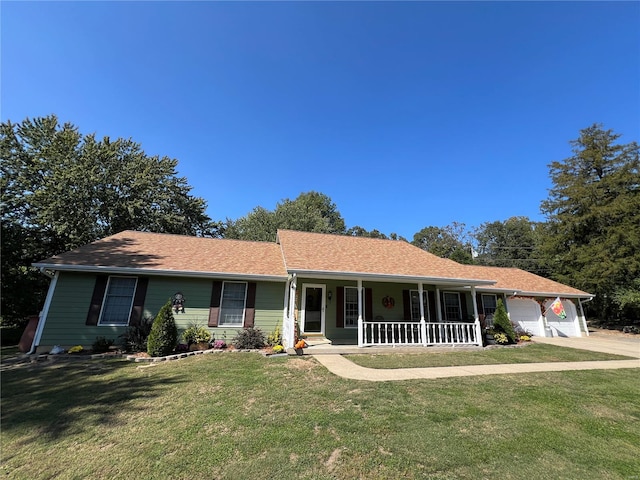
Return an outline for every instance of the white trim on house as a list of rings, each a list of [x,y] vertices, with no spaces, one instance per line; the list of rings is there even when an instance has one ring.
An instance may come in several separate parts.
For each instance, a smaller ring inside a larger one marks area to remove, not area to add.
[[[285,275],[281,276],[237,273],[215,272],[182,271],[172,270],[148,269],[133,267],[110,267],[96,266],[74,265],[65,265],[34,263],[33,266],[39,268],[44,268],[56,271],[67,271],[121,275],[126,274],[140,276],[165,276],[182,277],[205,278],[222,278],[232,280],[285,282],[288,277]]]
[[[42,311],[41,310],[40,318],[32,343],[31,348],[28,354],[34,353],[37,346],[39,345],[42,334],[48,315],[54,292],[57,285],[59,274],[58,272],[55,272],[54,276],[51,281],[49,287]]]

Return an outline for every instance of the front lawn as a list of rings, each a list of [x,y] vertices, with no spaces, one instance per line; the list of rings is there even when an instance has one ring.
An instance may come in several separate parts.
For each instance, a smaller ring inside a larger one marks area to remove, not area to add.
[[[360,366],[380,369],[395,368],[442,367],[452,366],[521,363],[568,362],[609,360],[627,360],[632,357],[554,346],[555,345],[527,343],[518,346],[491,348],[480,350],[474,350],[452,349],[446,352],[441,349],[427,350],[422,349],[416,350],[417,353],[395,354],[357,354],[344,356]]]
[[[334,376],[310,357],[267,358],[250,353],[225,353],[190,357],[179,361],[141,365],[120,360],[35,364],[7,370],[2,373],[2,475],[9,479],[112,479],[148,478],[153,479],[401,479],[479,479],[490,478],[519,479],[630,479],[640,471],[640,384],[637,369],[565,372],[393,382],[352,381]]]

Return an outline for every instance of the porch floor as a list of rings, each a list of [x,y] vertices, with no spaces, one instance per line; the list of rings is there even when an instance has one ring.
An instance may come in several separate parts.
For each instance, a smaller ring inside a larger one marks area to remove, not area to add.
[[[428,352],[465,350],[466,351],[482,350],[484,347],[464,345],[444,346],[431,346],[425,347],[421,345],[411,346],[376,346],[360,347],[350,344],[327,344],[329,343],[317,344],[309,343],[308,347],[304,349],[304,355],[319,355],[328,354],[335,355],[358,354],[377,354],[392,353],[415,354]],[[295,355],[296,353],[294,349],[288,349],[287,353]]]

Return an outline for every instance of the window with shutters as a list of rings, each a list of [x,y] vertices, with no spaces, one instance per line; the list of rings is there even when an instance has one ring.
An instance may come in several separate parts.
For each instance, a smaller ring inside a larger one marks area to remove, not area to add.
[[[219,326],[243,326],[246,302],[247,282],[227,282],[223,282],[220,306]]]
[[[98,325],[102,325],[125,326],[129,324],[137,282],[137,277],[118,277],[112,276],[109,277],[100,315]]]

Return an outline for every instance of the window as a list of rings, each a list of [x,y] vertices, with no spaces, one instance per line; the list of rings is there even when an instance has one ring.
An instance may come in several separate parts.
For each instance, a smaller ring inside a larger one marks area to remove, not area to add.
[[[344,324],[345,328],[357,328],[358,312],[358,291],[357,287],[344,287],[344,296],[345,300],[344,309]],[[364,303],[363,305],[363,319],[364,317]]]
[[[220,308],[219,326],[243,326],[246,297],[247,284],[244,282],[224,282],[223,284]]]
[[[459,293],[455,292],[443,292],[445,320],[450,321],[458,321],[462,319],[462,317]]]
[[[482,302],[483,312],[485,316],[492,316],[496,310],[497,304],[497,299],[496,295],[490,294],[482,294],[481,296]]]
[[[414,321],[420,321],[421,319],[419,301],[419,290],[410,290],[411,320]],[[428,296],[427,291],[423,290],[423,309],[426,321],[429,321]]]
[[[134,294],[136,289],[137,277],[109,277],[99,322],[98,325],[128,325],[133,304]]]

